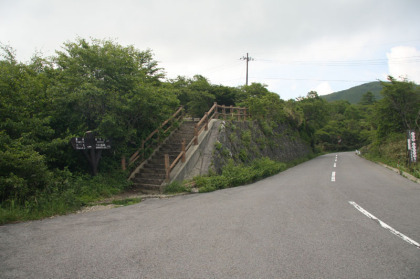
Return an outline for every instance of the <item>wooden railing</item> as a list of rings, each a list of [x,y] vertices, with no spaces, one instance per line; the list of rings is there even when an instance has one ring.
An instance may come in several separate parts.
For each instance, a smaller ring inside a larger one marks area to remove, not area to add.
[[[174,168],[179,161],[180,159],[183,164],[186,160],[186,155],[185,138],[182,142],[182,149],[180,153],[174,161],[170,164],[170,159],[169,154],[165,154],[164,156],[165,160],[166,180],[168,183],[169,179],[171,170]]]
[[[228,119],[226,118],[236,119],[239,121],[243,119],[245,121],[249,116],[247,108],[236,107],[232,106],[219,105],[215,102],[211,109],[207,112],[205,114],[201,120],[197,124],[195,128],[194,145],[198,145],[198,137],[202,132],[203,130],[208,131],[208,124],[210,120],[215,118],[219,118]]]
[[[169,182],[170,177],[170,173],[179,161],[185,162],[186,153],[192,145],[198,145],[198,138],[201,133],[208,130],[208,126],[209,122],[213,119],[222,117],[224,119],[230,118],[245,121],[249,115],[247,108],[219,105],[216,102],[210,109],[201,119],[195,126],[194,135],[193,139],[185,147],[185,139],[182,143],[182,149],[180,153],[174,161],[170,164],[169,155],[165,153],[165,163],[166,177],[166,181]]]
[[[182,120],[184,116],[184,108],[181,106],[171,117],[166,120],[156,129],[152,132],[150,134],[146,139],[142,141],[141,147],[129,158],[128,162],[128,166],[132,165],[136,161],[141,158],[143,160],[145,159],[146,151],[151,148],[154,148],[160,145],[164,138],[161,138],[161,135],[164,135],[172,129],[175,123]],[[122,167],[125,171],[126,165],[125,158],[122,158]]]

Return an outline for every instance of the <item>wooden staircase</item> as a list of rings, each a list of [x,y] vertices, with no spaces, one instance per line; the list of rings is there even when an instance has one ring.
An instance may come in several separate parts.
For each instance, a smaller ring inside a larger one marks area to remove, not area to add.
[[[133,188],[137,189],[146,194],[152,194],[161,193],[163,190],[162,185],[166,177],[165,160],[165,154],[169,154],[170,163],[178,156],[182,150],[182,142],[184,139],[187,145],[194,137],[194,129],[197,122],[185,120],[181,125],[178,130],[173,133],[160,147],[156,153],[144,163],[142,168],[136,173],[133,179]]]
[[[208,130],[208,124],[211,119],[222,117],[223,119],[230,118],[245,121],[249,115],[247,108],[219,105],[215,102],[208,112],[205,112],[204,116],[199,121],[189,120],[184,120],[178,130],[174,132],[159,146],[152,147],[157,148],[150,158],[143,162],[135,171],[131,173],[130,178],[133,182],[133,190],[142,192],[148,194],[162,193],[164,189],[164,182],[167,178],[169,182],[170,173],[180,160],[184,162],[186,153],[192,145],[198,145],[199,137],[202,132]],[[160,142],[159,138],[160,132],[166,133],[171,130],[173,124],[183,120],[184,112],[181,106],[171,117],[163,122],[161,126],[154,131],[143,141],[141,146],[130,158],[128,164],[131,165],[139,159],[144,159],[144,151],[153,146],[153,138],[157,136],[157,142]],[[122,159],[122,169],[126,170],[126,160],[124,156]],[[184,140],[186,145],[181,144]]]

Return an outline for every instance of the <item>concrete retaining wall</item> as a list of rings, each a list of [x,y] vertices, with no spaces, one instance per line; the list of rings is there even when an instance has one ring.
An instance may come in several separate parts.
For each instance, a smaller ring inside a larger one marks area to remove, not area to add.
[[[219,127],[222,121],[217,119],[212,119],[209,123],[208,131],[203,131],[200,135],[198,139],[198,145],[192,145],[186,154],[186,163],[179,162],[172,171],[170,177],[170,183],[174,181],[181,181],[193,178],[195,176],[208,174],[211,167],[214,145],[217,139],[219,131]]]

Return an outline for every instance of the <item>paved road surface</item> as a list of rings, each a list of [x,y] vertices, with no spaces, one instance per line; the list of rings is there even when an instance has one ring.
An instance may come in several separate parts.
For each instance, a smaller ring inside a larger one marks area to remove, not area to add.
[[[352,153],[339,153],[322,156],[254,184],[205,194],[197,194],[167,199],[147,200],[139,204],[110,210],[86,213],[0,227],[0,278],[420,278],[420,249],[416,246],[420,241],[420,185],[410,181],[389,170],[358,157]],[[377,219],[370,219],[355,207],[374,215]],[[391,227],[382,227],[383,222]]]

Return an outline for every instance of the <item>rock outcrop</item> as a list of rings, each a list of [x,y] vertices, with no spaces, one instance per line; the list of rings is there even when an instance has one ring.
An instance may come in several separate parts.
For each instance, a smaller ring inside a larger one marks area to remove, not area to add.
[[[273,160],[284,162],[288,162],[305,157],[312,152],[309,144],[302,140],[297,131],[293,130],[286,124],[280,126],[272,127],[266,126],[266,123],[260,123],[256,121],[234,121],[212,120],[209,125],[209,130],[201,134],[199,138],[199,145],[191,147],[187,154],[187,161],[177,165],[171,174],[171,181],[181,181],[189,179],[199,175],[205,175],[211,172],[220,173],[224,165],[231,159],[238,163],[249,163],[258,158],[264,157],[268,157]]]
[[[305,157],[312,152],[310,145],[301,139],[297,131],[293,130],[286,124],[280,126],[270,127],[265,122],[261,123],[257,121],[248,121],[244,122],[232,121],[221,121],[219,128],[219,132],[216,143],[214,145],[214,150],[212,158],[212,165],[213,169],[216,173],[220,173],[222,168],[229,159],[233,159],[236,163],[247,163],[262,157],[268,157],[273,160],[285,162],[289,162],[301,158]]]

